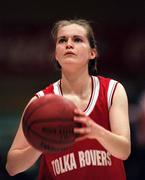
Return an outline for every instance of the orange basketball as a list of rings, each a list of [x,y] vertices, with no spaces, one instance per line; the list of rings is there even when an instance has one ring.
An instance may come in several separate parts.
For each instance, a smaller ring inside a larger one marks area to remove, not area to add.
[[[76,107],[71,101],[61,96],[56,95],[52,94],[48,94],[33,101],[33,102],[29,104],[24,113],[22,121],[22,125],[24,134],[29,143],[34,147],[39,150],[43,152],[50,152],[48,153],[58,152],[66,149],[73,145],[76,135],[75,135],[73,130],[76,125],[77,127],[77,125],[73,120],[74,114],[74,110]]]

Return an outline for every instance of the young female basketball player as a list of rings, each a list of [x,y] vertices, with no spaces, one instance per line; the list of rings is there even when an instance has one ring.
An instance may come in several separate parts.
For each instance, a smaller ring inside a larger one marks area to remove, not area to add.
[[[40,152],[31,146],[24,137],[21,122],[13,143],[8,153],[6,168],[10,175],[14,175],[23,171],[24,171],[30,167],[41,157],[39,180],[60,179],[98,180],[125,180],[126,178],[123,164],[123,160],[127,159],[131,150],[129,121],[128,116],[128,102],[126,93],[124,87],[118,82],[112,79],[99,76],[95,76],[91,75],[91,71],[96,69],[96,65],[97,49],[93,31],[88,21],[79,19],[80,20],[66,20],[57,22],[52,31],[55,44],[55,49],[54,53],[57,64],[58,63],[61,70],[61,79],[50,85],[45,89],[37,93],[35,97],[32,98],[30,102],[49,93],[53,93],[67,98],[75,103],[78,108],[75,111],[74,121],[81,123],[82,127],[74,129],[74,132],[81,135],[81,136],[77,138],[73,147],[63,152],[50,154]]]

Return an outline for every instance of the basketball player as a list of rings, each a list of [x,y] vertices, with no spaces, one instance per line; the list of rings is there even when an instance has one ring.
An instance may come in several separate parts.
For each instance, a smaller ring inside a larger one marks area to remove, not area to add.
[[[96,70],[97,49],[93,31],[89,22],[85,20],[77,19],[79,20],[63,20],[56,23],[52,31],[53,37],[55,44],[54,52],[55,60],[58,64],[61,71],[61,78],[38,93],[30,101],[45,95],[49,93],[53,93],[69,99],[78,107],[75,111],[74,121],[81,123],[82,127],[74,129],[74,132],[80,135],[77,139],[73,147],[68,150],[58,153],[49,154],[40,152],[32,147],[27,141],[24,136],[21,122],[13,143],[8,153],[6,168],[8,172],[11,176],[26,170],[30,167],[41,157],[39,176],[39,180],[61,179],[66,180],[76,179],[83,180],[125,180],[126,178],[123,161],[127,159],[130,154],[131,149],[129,120],[128,115],[128,102],[125,90],[122,84],[112,79],[100,76],[95,76],[91,75],[91,72]]]

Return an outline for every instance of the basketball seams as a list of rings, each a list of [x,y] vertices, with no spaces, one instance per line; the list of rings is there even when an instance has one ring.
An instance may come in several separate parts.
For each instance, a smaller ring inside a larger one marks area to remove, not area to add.
[[[34,112],[35,114],[35,111],[40,110],[38,109],[42,108],[49,103],[54,103],[56,103],[51,100],[52,101],[48,100],[50,101],[48,102],[47,98],[44,103],[43,101],[42,103],[37,105],[31,112],[31,114],[30,112],[27,116],[26,112],[27,113],[30,111],[28,110],[32,108],[31,107],[34,105],[32,104],[37,104],[37,102],[36,101],[41,99],[43,97],[39,97],[41,98],[35,100],[26,108],[25,113],[25,117],[23,118],[28,119],[30,118],[28,117],[31,117]],[[60,104],[61,106],[61,101]],[[50,93],[49,95],[51,95]],[[66,103],[66,100],[65,101]]]
[[[74,138],[68,139],[68,140],[65,139],[65,140],[61,139],[61,142],[60,139],[59,140],[56,140],[56,139],[52,139],[48,137],[45,137],[41,135],[36,132],[37,131],[31,130],[31,131],[29,131],[29,134],[33,133],[32,134],[35,134],[37,137],[39,137],[43,142],[45,140],[48,141],[48,142],[53,144],[53,143],[56,143],[56,144],[70,144],[71,143],[70,140],[74,141]],[[32,142],[29,142],[32,143]],[[30,133],[30,132],[32,132]],[[29,141],[31,141],[29,140]],[[43,139],[43,140],[42,139]]]
[[[54,151],[58,152],[67,148],[73,145],[76,136],[73,130],[76,125],[77,127],[77,125],[73,120],[73,113],[75,106],[70,100],[64,98],[64,97],[50,93],[48,94],[43,96],[31,102],[26,109],[23,116],[23,121],[22,123],[24,134],[29,143],[37,149],[38,149],[44,152],[54,152]],[[54,116],[55,118],[52,117]]]
[[[34,104],[33,103],[37,104],[36,103],[35,101],[37,101],[37,98],[36,100],[31,103],[30,106],[27,107],[24,114],[26,115],[24,117],[23,115],[24,121],[28,119],[30,118],[28,117],[31,117],[34,112],[35,114],[35,110],[36,111],[44,106],[49,102],[47,101],[44,103],[43,101],[42,104],[38,104],[37,107],[35,107],[29,114],[28,112],[30,111],[28,110],[32,108],[30,107]],[[28,115],[26,114],[27,112],[28,114]]]

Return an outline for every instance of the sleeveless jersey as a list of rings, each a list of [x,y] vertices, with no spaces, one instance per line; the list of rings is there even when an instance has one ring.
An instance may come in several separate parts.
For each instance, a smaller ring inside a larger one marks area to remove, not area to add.
[[[123,162],[122,160],[118,159],[113,156],[96,140],[89,139],[85,139],[76,143],[70,148],[62,152],[49,154],[49,153],[42,154],[40,164],[39,176],[38,179],[41,180],[73,180],[77,179],[82,180],[125,180],[126,178]],[[105,128],[110,131],[109,114],[109,109],[111,105],[112,98],[118,81],[112,80],[114,79],[107,78],[100,76],[94,77],[96,76],[92,76],[92,94],[88,105],[85,111],[84,111],[86,115],[90,116],[94,121]],[[49,93],[54,93],[54,94],[62,96],[60,80],[50,85],[41,91],[36,94],[38,97],[43,96]]]

